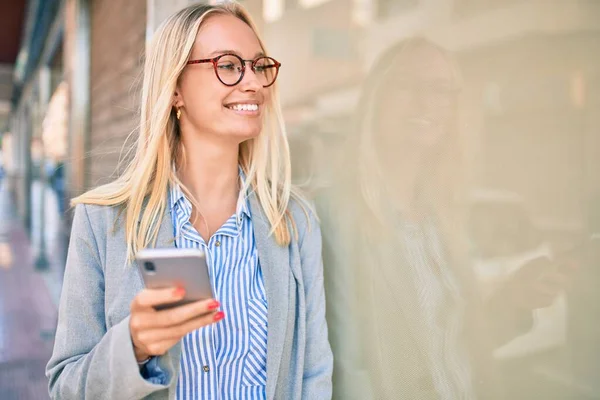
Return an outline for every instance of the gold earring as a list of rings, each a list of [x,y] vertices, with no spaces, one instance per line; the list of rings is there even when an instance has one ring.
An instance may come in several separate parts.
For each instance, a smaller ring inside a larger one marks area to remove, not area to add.
[[[176,117],[179,121],[180,120],[181,114],[181,110],[182,109],[178,108],[176,113]]]

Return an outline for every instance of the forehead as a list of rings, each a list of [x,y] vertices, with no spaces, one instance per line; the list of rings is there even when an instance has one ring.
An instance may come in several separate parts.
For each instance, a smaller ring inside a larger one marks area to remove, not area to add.
[[[252,28],[243,21],[236,17],[231,15],[216,15],[210,17],[203,23],[198,32],[192,53],[192,57],[206,57],[215,52],[226,50],[232,50],[244,57],[253,57],[262,50],[257,37]]]
[[[407,52],[399,55],[393,62],[390,72],[390,81],[395,82],[396,80],[403,81],[410,80],[416,83],[421,82],[434,82],[451,85],[457,83],[456,72],[452,64],[444,54],[435,47],[422,45],[413,48],[409,48]]]

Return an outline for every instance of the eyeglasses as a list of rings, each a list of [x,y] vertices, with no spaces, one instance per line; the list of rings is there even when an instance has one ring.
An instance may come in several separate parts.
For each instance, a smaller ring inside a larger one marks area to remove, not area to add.
[[[246,63],[251,62],[251,68],[264,88],[271,86],[276,81],[281,63],[270,57],[262,56],[258,57],[253,60],[244,60],[236,54],[223,54],[210,59],[189,60],[187,64],[213,63],[215,73],[220,82],[227,86],[234,86],[241,82],[246,72]]]

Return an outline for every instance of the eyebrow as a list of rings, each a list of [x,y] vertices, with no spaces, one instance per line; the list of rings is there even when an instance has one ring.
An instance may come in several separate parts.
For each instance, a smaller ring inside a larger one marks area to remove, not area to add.
[[[213,57],[222,54],[227,54],[227,53],[231,54],[235,54],[241,57],[241,55],[239,51],[229,49],[225,49],[223,50],[218,50],[214,51],[209,54],[209,57]],[[265,56],[264,52],[260,51],[255,54],[254,58],[258,57]]]

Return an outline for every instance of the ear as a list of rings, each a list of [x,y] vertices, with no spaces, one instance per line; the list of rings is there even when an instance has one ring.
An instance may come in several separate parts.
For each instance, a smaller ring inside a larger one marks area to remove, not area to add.
[[[176,88],[176,89],[173,96],[173,106],[177,108],[183,107],[184,105],[180,90],[178,89],[180,88]]]

